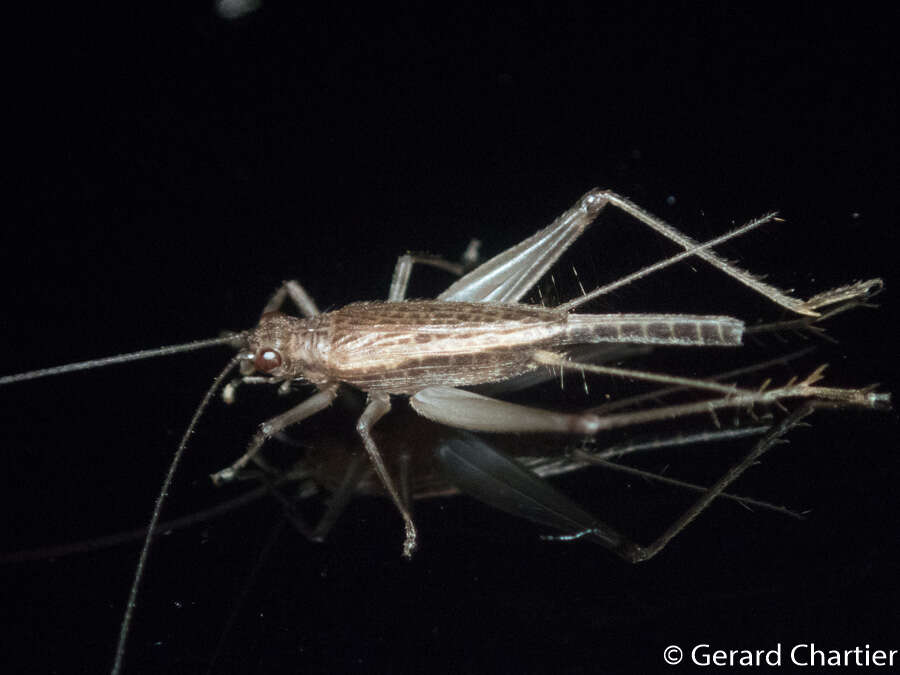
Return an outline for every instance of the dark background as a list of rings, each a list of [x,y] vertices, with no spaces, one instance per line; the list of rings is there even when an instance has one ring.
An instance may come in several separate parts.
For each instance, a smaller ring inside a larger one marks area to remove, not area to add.
[[[373,14],[342,6],[319,13],[270,5],[235,22],[220,18],[208,2],[174,8],[145,4],[109,15],[45,14],[11,19],[14,75],[5,86],[7,192],[0,266],[4,312],[0,372],[7,373],[193,339],[251,326],[267,296],[283,278],[298,278],[324,308],[385,296],[396,255],[411,249],[457,256],[474,235],[492,255],[543,226],[594,185],[613,188],[702,240],[774,208],[787,220],[722,248],[725,254],[803,296],[858,278],[886,277],[881,309],[856,311],[828,326],[840,343],[773,377],[779,381],[829,360],[829,382],[850,387],[880,381],[896,392],[895,334],[897,225],[895,22],[890,17],[816,8],[789,14],[722,8],[556,10],[536,3],[514,10],[444,8],[426,15],[385,9]],[[350,671],[589,672],[662,669],[665,645],[760,649],[811,641],[824,648],[897,648],[898,509],[895,413],[822,413],[739,483],[738,491],[812,512],[806,523],[719,503],[655,560],[631,567],[589,543],[544,543],[539,529],[462,498],[417,505],[422,547],[410,563],[400,558],[401,522],[386,500],[359,499],[321,546],[285,532],[249,583],[247,579],[280,512],[269,502],[171,536],[154,546],[130,641],[126,672],[204,672],[221,641],[212,673]],[[6,387],[2,390],[4,550],[42,546],[105,534],[145,524],[172,451],[205,387],[225,362],[225,349]],[[19,672],[101,672],[109,666],[138,548],[124,545],[88,554],[2,567],[6,622],[0,656]],[[166,512],[172,517],[222,501],[205,477],[238,457],[259,418],[287,404],[259,391],[228,410],[216,404],[195,435]],[[703,311],[772,320],[781,314],[699,264],[640,283],[598,304],[598,311]],[[573,498],[645,542],[656,536],[690,499],[684,495],[594,470],[560,483]],[[582,284],[595,285],[673,250],[623,217],[608,215],[585,237],[577,267]],[[736,456],[693,450],[659,455],[647,466],[708,482]],[[753,348],[747,363],[806,344],[791,337]],[[416,272],[414,295],[427,295],[448,282],[438,273]],[[718,365],[688,360],[668,364],[672,372],[713,372]],[[560,270],[560,295],[572,296],[572,274]],[[616,393],[626,385],[598,382],[595,390]]]

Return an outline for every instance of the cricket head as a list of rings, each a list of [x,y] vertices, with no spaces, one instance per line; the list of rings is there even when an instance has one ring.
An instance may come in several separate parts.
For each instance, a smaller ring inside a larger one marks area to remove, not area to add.
[[[276,312],[266,312],[261,318],[258,326],[247,334],[245,345],[240,356],[240,370],[242,375],[263,374],[278,380],[302,378],[315,383],[327,381],[322,366],[317,347],[318,328],[316,319],[303,319],[289,316]]]

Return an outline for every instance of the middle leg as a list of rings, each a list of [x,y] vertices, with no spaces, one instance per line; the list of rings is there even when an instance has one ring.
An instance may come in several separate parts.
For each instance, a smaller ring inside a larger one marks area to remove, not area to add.
[[[460,259],[459,263],[448,261],[441,256],[426,254],[406,254],[399,257],[396,264],[388,296],[388,302],[398,302],[405,299],[413,265],[422,264],[444,270],[458,277],[463,275],[478,264],[479,258],[480,240],[472,239]]]
[[[407,503],[402,497],[393,480],[388,472],[381,455],[372,437],[371,429],[391,408],[389,396],[383,393],[370,393],[368,403],[357,423],[356,429],[362,439],[371,462],[382,483],[390,495],[396,507],[403,517],[405,526],[405,540],[403,546],[403,556],[410,558],[417,545],[417,532]]]

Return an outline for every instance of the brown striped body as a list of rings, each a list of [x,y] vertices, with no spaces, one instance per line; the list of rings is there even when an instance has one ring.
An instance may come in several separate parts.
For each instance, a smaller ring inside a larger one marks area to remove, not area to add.
[[[426,301],[357,303],[306,320],[276,314],[265,316],[249,341],[251,352],[277,351],[279,366],[265,371],[280,379],[302,378],[314,383],[345,382],[361,389],[396,394],[412,394],[430,386],[465,386],[500,381],[538,368],[532,357],[534,351],[572,344],[598,342],[681,345],[740,345],[741,322],[725,317],[695,317],[680,315],[598,315],[570,314],[560,310],[521,304]]]

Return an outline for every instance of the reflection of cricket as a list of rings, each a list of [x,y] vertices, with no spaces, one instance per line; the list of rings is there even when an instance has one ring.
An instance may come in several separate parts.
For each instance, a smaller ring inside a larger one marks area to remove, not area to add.
[[[781,436],[816,407],[874,407],[888,403],[889,396],[864,389],[844,389],[819,386],[820,369],[800,381],[773,388],[743,389],[711,379],[696,379],[604,366],[603,346],[739,347],[745,323],[733,317],[677,314],[580,314],[572,311],[599,296],[684,259],[699,258],[778,305],[810,320],[864,299],[883,286],[878,278],[823,292],[807,300],[795,298],[717,256],[712,247],[776,218],[773,213],[701,245],[613,192],[592,190],[549,226],[466,273],[433,301],[405,301],[411,268],[416,262],[453,270],[453,265],[432,256],[400,256],[386,302],[360,302],[323,314],[297,281],[286,282],[266,305],[258,327],[236,336],[0,378],[2,383],[230,342],[239,345],[239,352],[215,380],[197,410],[183,438],[162,489],[150,526],[152,532],[178,460],[201,412],[236,365],[242,376],[226,388],[226,400],[233,400],[237,383],[276,383],[286,391],[292,381],[312,383],[318,390],[298,405],[260,425],[243,456],[212,476],[217,483],[233,480],[248,463],[267,468],[258,453],[265,442],[283,430],[331,406],[343,383],[366,393],[367,401],[355,424],[369,462],[403,518],[405,526],[404,555],[410,556],[417,545],[417,531],[410,511],[408,487],[387,469],[372,429],[391,409],[391,395],[409,395],[411,408],[420,415],[453,428],[477,432],[593,435],[601,431],[728,409],[783,405],[794,398],[801,404],[765,432],[746,459],[723,476],[656,541],[648,546],[635,545],[601,522],[572,523],[570,537],[591,537],[632,562],[651,558]],[[685,250],[554,308],[519,303],[522,298],[607,205],[618,207]],[[558,412],[511,403],[471,389],[490,384],[497,391],[525,378],[552,377],[566,369],[630,378],[708,393],[706,400],[604,414],[602,410]],[[522,499],[540,500],[541,480],[514,464],[500,462],[483,442],[467,436],[442,445],[453,481],[491,502],[491,490],[517,493]],[[149,545],[149,536],[140,558],[117,653],[117,671]],[[569,350],[581,345],[599,345],[597,354],[574,361]],[[278,311],[288,297],[299,309],[304,318],[289,317]]]
[[[400,405],[372,431],[390,475],[396,476],[404,502],[411,508],[414,501],[464,494],[478,498],[496,508],[564,533],[549,538],[562,540],[582,537],[605,544],[601,533],[605,526],[543,479],[598,466],[685,489],[704,492],[707,488],[617,462],[627,456],[672,447],[759,437],[771,430],[772,419],[769,414],[729,428],[704,426],[674,433],[631,436],[617,443],[607,439],[602,447],[590,438],[564,440],[560,435],[539,434],[521,435],[502,434],[483,438],[434,423],[416,414],[409,405]],[[266,459],[267,470],[249,469],[238,474],[242,481],[264,480],[285,508],[285,514],[297,531],[312,541],[324,541],[351,500],[363,496],[390,497],[370,465],[352,428],[340,423],[357,417],[364,401],[348,396],[340,398],[337,412],[329,413],[325,421],[304,425],[297,435],[278,437],[288,443]],[[327,495],[324,512],[312,524],[295,509],[298,502],[324,491]],[[759,500],[723,492],[718,497],[800,518],[802,514]],[[783,363],[810,350],[804,350],[780,359],[741,370],[752,371]],[[718,378],[738,376],[739,370],[721,374]],[[172,530],[173,523],[164,523],[159,530]],[[665,391],[655,390],[654,396],[666,397]]]

